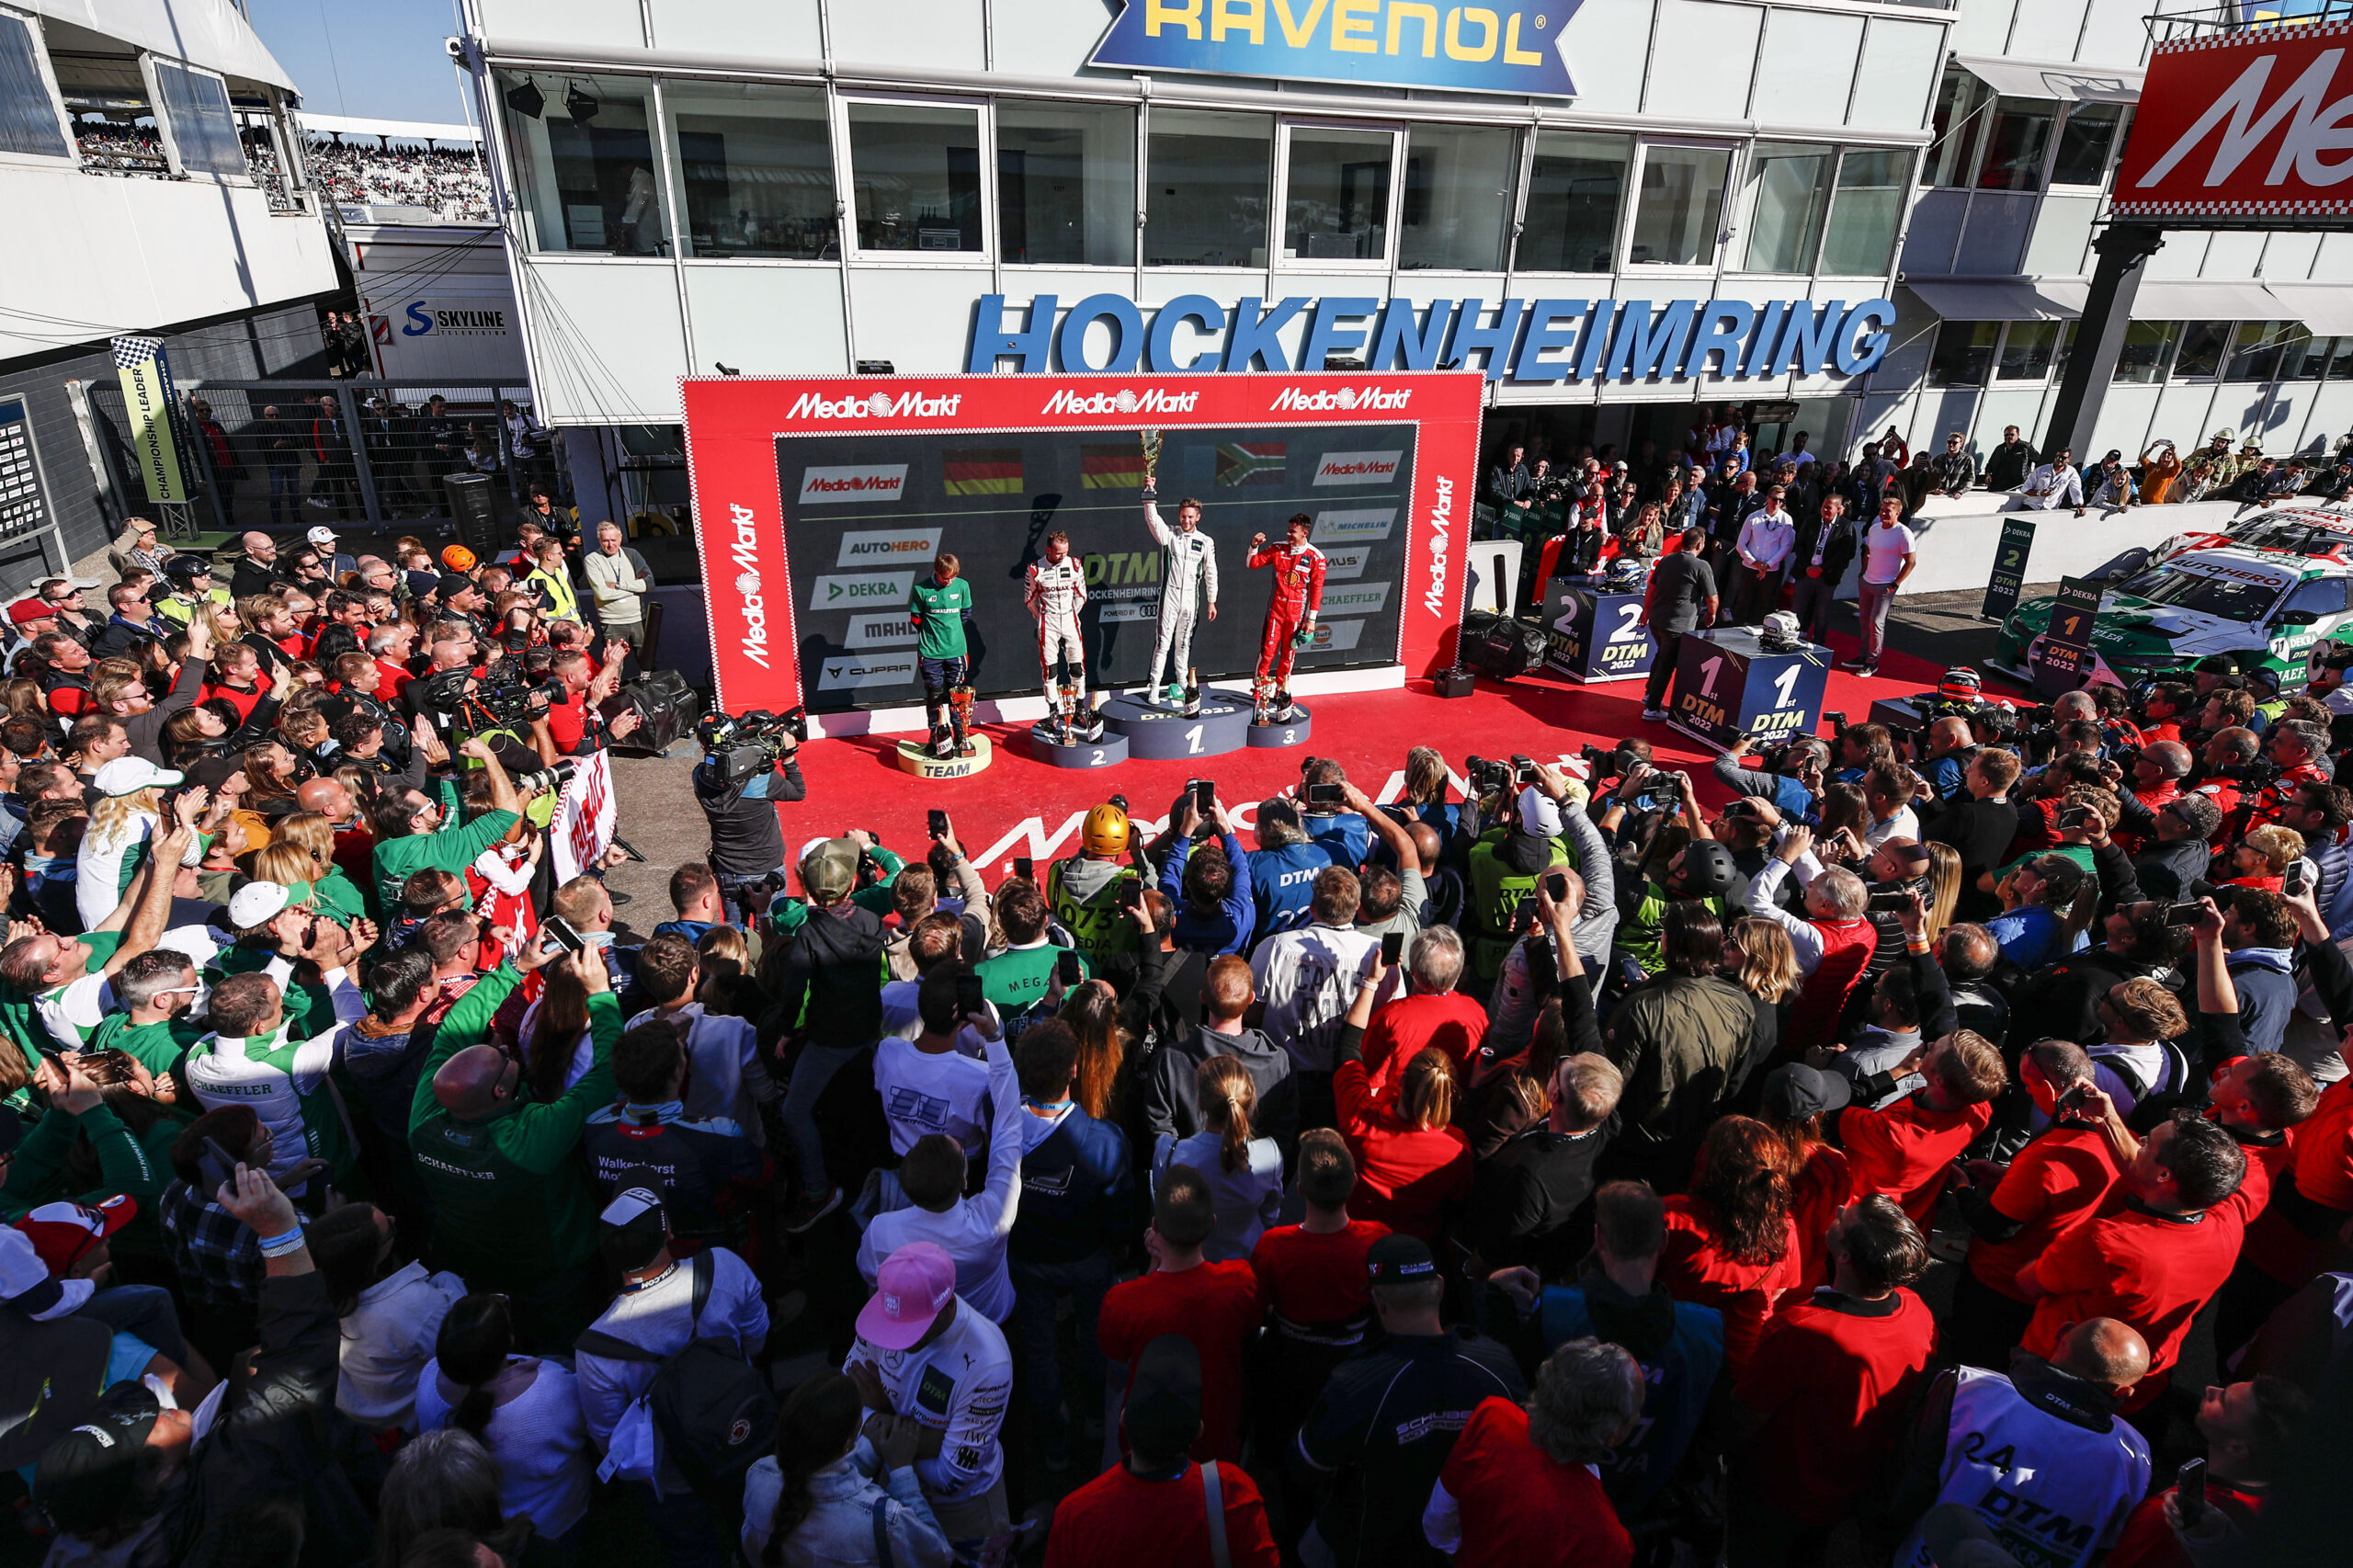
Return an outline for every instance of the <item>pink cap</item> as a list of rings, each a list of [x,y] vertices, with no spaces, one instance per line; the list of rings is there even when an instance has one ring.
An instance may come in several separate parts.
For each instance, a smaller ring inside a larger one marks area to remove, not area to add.
[[[857,1329],[859,1337],[881,1349],[906,1350],[919,1342],[955,1295],[955,1265],[949,1255],[937,1244],[914,1241],[894,1251],[880,1265],[875,1293],[858,1315]]]

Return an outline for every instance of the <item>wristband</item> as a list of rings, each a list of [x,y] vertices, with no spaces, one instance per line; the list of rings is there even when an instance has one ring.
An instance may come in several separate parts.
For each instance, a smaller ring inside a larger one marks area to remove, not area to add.
[[[1928,955],[1932,950],[1932,946],[1925,937],[1907,937],[1906,942],[1907,950],[1914,955]]]
[[[306,1244],[305,1234],[298,1222],[293,1229],[278,1236],[261,1239],[257,1244],[265,1256],[271,1256],[298,1249]]]

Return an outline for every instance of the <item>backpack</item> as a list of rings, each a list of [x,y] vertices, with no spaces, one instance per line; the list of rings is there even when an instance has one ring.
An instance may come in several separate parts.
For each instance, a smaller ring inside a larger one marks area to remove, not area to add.
[[[734,1338],[701,1338],[699,1320],[709,1298],[716,1264],[708,1249],[691,1258],[692,1301],[689,1338],[680,1349],[665,1357],[591,1327],[575,1340],[575,1350],[609,1358],[657,1364],[653,1381],[617,1423],[605,1468],[627,1479],[654,1480],[660,1459],[666,1458],[699,1493],[739,1494],[745,1472],[771,1446],[778,1409],[772,1392]]]

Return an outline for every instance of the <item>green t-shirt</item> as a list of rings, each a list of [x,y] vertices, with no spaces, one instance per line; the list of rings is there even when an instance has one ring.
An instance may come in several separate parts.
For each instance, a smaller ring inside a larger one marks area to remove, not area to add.
[[[89,1051],[122,1050],[156,1075],[178,1073],[188,1049],[210,1031],[181,1019],[157,1021],[142,1026],[131,1025],[128,1013],[108,1013],[85,1041]]]
[[[1049,941],[1036,948],[1013,949],[982,960],[974,969],[982,981],[984,999],[1005,1012],[1018,1011],[1045,997],[1061,954],[1071,951]],[[1091,976],[1091,970],[1084,955],[1078,955],[1082,975]]]
[[[969,584],[961,575],[943,586],[932,576],[916,581],[912,590],[908,609],[919,621],[918,657],[929,659],[963,658],[968,654],[962,617],[971,610],[973,602]]]

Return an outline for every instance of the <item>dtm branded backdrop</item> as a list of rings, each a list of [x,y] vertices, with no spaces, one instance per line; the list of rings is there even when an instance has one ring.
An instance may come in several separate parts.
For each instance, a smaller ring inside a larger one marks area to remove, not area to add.
[[[2309,221],[2353,214],[2353,163],[2344,125],[2353,111],[2352,22],[2331,22],[2191,38],[2155,44],[2110,203],[2115,217],[2190,228],[2296,227]]]
[[[1218,557],[1220,620],[1197,627],[1194,658],[1205,679],[1251,675],[1269,593],[1268,574],[1245,564],[1252,534],[1279,539],[1286,517],[1306,511],[1329,561],[1317,643],[1298,660],[1302,671],[1403,666],[1420,676],[1449,663],[1461,609],[1482,383],[1476,372],[1166,379],[1154,377],[689,379],[683,385],[688,448],[721,704],[733,710],[803,702],[816,710],[903,706],[921,700],[906,596],[939,550],[957,554],[975,592],[974,681],[983,697],[1038,693],[1034,627],[1021,598],[1022,574],[1051,532],[1066,531],[1087,569],[1091,598],[1083,615],[1092,685],[1134,685],[1144,679],[1159,612],[1162,559],[1142,519],[1142,430],[1162,432],[1157,477],[1165,517],[1187,494],[1201,499]]]

